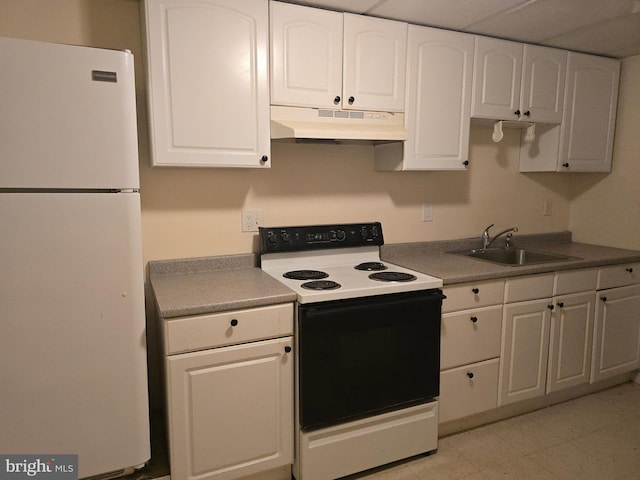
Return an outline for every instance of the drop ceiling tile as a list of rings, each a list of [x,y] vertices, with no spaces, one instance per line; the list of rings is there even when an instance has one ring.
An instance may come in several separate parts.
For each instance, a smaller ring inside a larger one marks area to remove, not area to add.
[[[624,52],[629,50],[640,54],[640,13],[616,18],[590,27],[581,29],[549,39],[545,44],[573,50],[585,51],[603,55],[626,56]]]
[[[531,0],[524,5],[485,19],[471,25],[470,29],[477,33],[529,42],[537,43],[549,38],[553,37],[614,18],[631,12],[635,4],[634,0],[582,0]]]
[[[529,0],[484,0],[480,1],[458,0],[385,0],[367,12],[369,14],[382,17],[408,21],[412,23],[459,30],[463,30],[466,26],[490,16],[527,2]]]

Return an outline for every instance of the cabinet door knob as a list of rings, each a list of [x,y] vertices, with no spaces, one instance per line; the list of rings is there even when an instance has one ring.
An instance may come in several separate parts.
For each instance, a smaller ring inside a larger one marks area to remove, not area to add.
[[[339,96],[335,96],[334,101],[333,101],[336,105],[340,103],[341,99],[341,97]]]
[[[349,105],[353,105],[353,104],[355,101],[355,97],[351,96],[350,96],[348,100]]]
[[[238,325],[238,321],[237,319],[233,319],[230,321],[230,325],[233,327],[237,326]]]
[[[629,267],[630,268],[626,268],[626,271],[629,273],[633,273],[633,268]]]
[[[521,111],[519,109],[514,112],[514,113],[516,116],[520,116],[521,115]]]
[[[475,378],[474,377],[474,373],[472,372],[467,372],[466,374],[469,379]]]
[[[479,288],[472,288],[472,292],[475,294],[478,294],[479,292]]]
[[[605,302],[607,301],[607,297],[606,296],[602,296],[601,298],[600,296],[601,301]]]
[[[557,305],[558,307],[562,308],[564,307],[564,303],[562,302],[558,302]]]
[[[547,304],[547,308],[550,310],[554,310],[554,308],[555,308],[553,304],[549,304],[548,306]]]
[[[469,161],[467,160],[466,160],[462,162],[464,166],[468,166],[469,165]]]
[[[263,155],[260,160],[261,164],[262,162],[263,164],[268,162],[268,157],[267,155]]]
[[[284,347],[284,350],[286,353],[290,353],[292,351],[292,347],[287,345],[287,346]]]
[[[565,168],[569,168],[569,163],[567,162],[568,163],[564,163],[561,165]]]
[[[473,317],[470,317],[471,322],[476,323],[477,323],[478,319],[476,316],[471,316]]]
[[[531,113],[529,110],[525,112],[524,111],[524,115],[528,117],[530,117]]]

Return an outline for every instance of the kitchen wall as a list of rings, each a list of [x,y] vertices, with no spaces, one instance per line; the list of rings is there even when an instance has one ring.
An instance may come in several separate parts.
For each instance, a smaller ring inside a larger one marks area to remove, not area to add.
[[[136,56],[140,148],[144,254],[145,260],[242,253],[256,251],[256,234],[241,233],[241,209],[264,209],[265,224],[272,225],[380,220],[383,224],[387,243],[422,241],[477,236],[490,223],[496,223],[495,230],[517,225],[522,233],[562,231],[572,228],[580,240],[611,244],[617,241],[610,237],[635,237],[635,247],[639,248],[638,221],[633,225],[625,219],[638,212],[638,197],[631,189],[640,178],[637,156],[638,138],[631,132],[638,122],[632,116],[633,107],[626,108],[627,98],[637,107],[640,93],[638,60],[626,62],[621,89],[621,112],[615,149],[614,172],[610,175],[564,175],[549,173],[518,174],[517,169],[519,132],[508,130],[501,144],[493,144],[488,128],[474,126],[471,131],[470,168],[468,172],[374,172],[372,147],[278,143],[272,145],[272,169],[263,170],[149,168],[139,4],[137,0],[0,0],[0,35],[111,48],[129,48]],[[421,222],[422,206],[426,203],[433,204],[433,222]],[[553,216],[542,217],[544,199],[553,200]],[[606,208],[614,195],[617,216]]]

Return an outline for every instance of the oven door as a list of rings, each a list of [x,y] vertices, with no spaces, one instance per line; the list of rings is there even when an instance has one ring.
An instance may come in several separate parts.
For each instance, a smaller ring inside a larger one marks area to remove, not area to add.
[[[439,289],[393,294],[320,303],[298,305],[298,381],[300,424],[302,430],[310,430],[426,402],[439,394],[440,335],[442,292]]]

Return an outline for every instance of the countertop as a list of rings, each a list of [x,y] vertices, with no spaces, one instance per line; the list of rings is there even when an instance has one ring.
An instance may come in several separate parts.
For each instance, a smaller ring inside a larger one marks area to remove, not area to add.
[[[149,276],[160,316],[165,319],[292,302],[296,301],[296,294],[258,267],[258,256],[254,254],[225,256],[149,262]],[[385,261],[440,278],[445,285],[580,268],[586,268],[640,261],[640,251],[629,250],[572,242],[570,232],[513,237],[513,242],[516,247],[565,255],[576,258],[556,262],[525,266],[505,266],[445,252],[479,247],[479,239],[466,239],[450,241],[426,242],[384,245],[381,249],[381,258]]]
[[[256,256],[252,254],[241,255],[198,258],[194,259],[155,261],[149,262],[149,276],[156,300],[159,315],[164,319],[194,315],[199,315],[224,311],[257,307],[295,301],[296,294],[256,266]]]
[[[549,263],[521,266],[507,266],[479,260],[448,252],[480,247],[479,239],[470,239],[447,242],[430,242],[386,245],[382,247],[381,256],[383,260],[414,270],[441,278],[445,285],[484,280],[580,268],[586,268],[640,261],[640,251],[630,250],[573,242],[569,231],[555,234],[533,235],[514,237],[513,243],[515,247],[564,255],[575,258]]]

